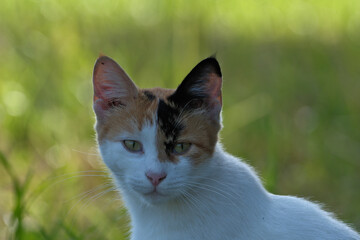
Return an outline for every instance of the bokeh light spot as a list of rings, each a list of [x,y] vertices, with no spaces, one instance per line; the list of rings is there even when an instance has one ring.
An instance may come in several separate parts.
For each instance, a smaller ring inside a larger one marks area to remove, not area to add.
[[[5,93],[3,97],[3,101],[5,105],[7,113],[12,116],[19,116],[23,114],[26,110],[28,106],[28,100],[26,96],[23,92],[14,90],[16,91],[10,91]]]

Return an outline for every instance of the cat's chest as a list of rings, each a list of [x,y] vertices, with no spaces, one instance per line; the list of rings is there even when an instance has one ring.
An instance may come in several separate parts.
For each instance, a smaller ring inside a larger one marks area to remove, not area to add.
[[[150,239],[162,240],[205,239],[209,240],[216,239],[226,239],[230,240],[235,239],[247,239],[245,235],[239,231],[241,224],[240,216],[235,218],[230,212],[230,209],[212,209],[212,211],[205,212],[205,210],[199,212],[195,209],[177,214],[166,214],[154,213],[147,215],[142,214],[142,216],[133,218],[133,229],[132,240]]]
[[[156,227],[153,224],[136,227],[133,228],[132,240],[152,239],[161,240],[167,240],[200,239],[206,239],[210,240],[214,239],[239,239],[239,233],[233,232],[229,228],[222,224],[215,225],[211,224],[210,225],[206,222],[199,221],[196,223],[192,221],[187,224],[179,224],[178,226],[164,222],[159,223]],[[169,219],[170,222],[175,220]]]

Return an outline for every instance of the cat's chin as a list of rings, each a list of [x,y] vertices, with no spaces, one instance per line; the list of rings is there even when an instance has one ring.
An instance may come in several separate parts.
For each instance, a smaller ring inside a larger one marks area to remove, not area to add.
[[[142,197],[145,202],[152,205],[159,204],[166,202],[169,200],[168,196],[162,194],[158,192],[152,192],[144,194],[143,195]]]

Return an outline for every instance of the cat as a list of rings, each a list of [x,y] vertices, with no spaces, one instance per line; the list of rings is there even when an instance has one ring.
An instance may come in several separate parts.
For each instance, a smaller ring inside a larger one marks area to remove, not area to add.
[[[93,108],[96,115],[96,130],[99,149],[103,160],[109,169],[129,212],[131,220],[131,240],[182,240],[186,239],[229,240],[359,240],[360,236],[348,226],[312,202],[296,197],[275,195],[267,192],[253,169],[245,163],[225,152],[217,136],[222,126],[221,116],[222,102],[222,74],[218,61],[213,57],[207,58],[196,65],[175,90],[159,88],[139,89],[118,64],[108,56],[100,56],[96,61],[93,74],[94,94]]]

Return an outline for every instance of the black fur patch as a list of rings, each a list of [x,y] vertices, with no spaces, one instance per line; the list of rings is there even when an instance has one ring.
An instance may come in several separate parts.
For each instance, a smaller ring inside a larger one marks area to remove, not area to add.
[[[180,132],[180,131],[184,129],[184,126],[178,122],[179,120],[180,109],[172,107],[164,102],[163,100],[159,99],[158,109],[157,111],[158,119],[158,123],[160,128],[163,132],[166,138],[166,141],[164,142],[165,150],[168,156],[169,155],[170,155],[173,149],[175,143]]]
[[[148,91],[144,91],[145,96],[149,99],[148,100],[152,101],[156,98],[155,95]]]

